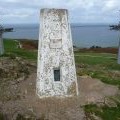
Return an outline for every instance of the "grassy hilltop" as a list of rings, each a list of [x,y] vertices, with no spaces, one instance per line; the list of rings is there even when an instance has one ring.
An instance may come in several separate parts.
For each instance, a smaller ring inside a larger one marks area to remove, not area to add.
[[[120,65],[117,64],[117,54],[105,53],[99,53],[88,51],[86,52],[75,52],[75,58],[76,66],[81,69],[77,71],[77,74],[81,76],[82,75],[88,75],[94,78],[98,78],[102,81],[106,83],[115,85],[119,86],[120,84],[120,80],[119,72],[117,75],[117,71],[120,71]],[[5,55],[3,56],[8,56],[15,57],[13,56],[23,57],[21,58],[37,61],[37,50],[36,43],[28,41],[26,42],[22,41],[21,44],[23,44],[23,47],[24,49],[19,48],[19,42],[14,40],[4,40],[5,48]],[[32,45],[36,47],[35,49],[30,47],[32,46]],[[26,47],[26,44],[30,44],[28,45]]]
[[[11,71],[15,69],[15,71],[18,72],[17,76],[15,72],[11,72],[9,76],[7,72],[3,76],[4,70],[3,70],[0,65],[0,71],[2,71],[0,74],[1,85],[0,86],[0,101],[8,101],[12,99],[13,100],[10,95],[6,94],[8,95],[8,97],[4,96],[6,93],[4,95],[2,90],[5,85],[5,84],[9,84],[10,79],[6,78],[11,76],[13,80],[13,82],[21,82],[19,81],[14,81],[14,79],[21,77],[27,78],[32,72],[34,70],[36,70],[37,56],[37,43],[32,41],[33,42],[28,41],[26,42],[24,41],[20,42],[16,40],[4,40],[5,54],[1,56],[0,57],[0,62],[7,61],[13,61],[15,66],[14,65],[11,69]],[[75,58],[77,73],[78,76],[88,76],[92,78],[96,78],[106,84],[113,85],[120,89],[120,65],[117,64],[117,54],[109,53],[97,53],[88,49],[86,52],[81,52],[81,50],[79,50],[75,52]],[[119,120],[120,118],[120,95],[111,98],[115,104],[115,106],[109,106],[105,104],[101,106],[94,103],[87,104],[82,106],[84,110],[86,117],[86,119],[92,120],[96,120],[97,119],[95,116],[99,117],[103,120]],[[0,116],[0,120],[4,120],[4,116],[1,112]],[[18,115],[18,119],[22,120],[27,119]],[[19,95],[18,95],[14,97],[14,100],[16,100]],[[4,91],[6,90],[7,92],[8,88],[4,87]],[[22,45],[22,48],[20,48],[20,45]],[[43,120],[42,118],[39,120]],[[9,67],[11,67],[11,66],[10,64]],[[19,66],[16,68],[14,67]],[[14,92],[13,95],[14,96]]]

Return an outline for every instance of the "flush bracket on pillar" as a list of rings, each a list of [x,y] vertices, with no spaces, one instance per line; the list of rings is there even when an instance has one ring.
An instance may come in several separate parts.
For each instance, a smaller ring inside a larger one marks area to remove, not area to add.
[[[61,21],[58,17],[57,21],[56,19],[52,21],[54,22],[51,22],[50,29],[51,27],[51,33],[49,34],[50,42],[50,48],[56,48],[54,49],[59,48],[63,47],[62,46],[62,26]]]

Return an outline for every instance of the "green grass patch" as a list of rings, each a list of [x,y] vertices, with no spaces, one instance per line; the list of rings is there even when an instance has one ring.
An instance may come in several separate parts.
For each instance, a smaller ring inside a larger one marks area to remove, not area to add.
[[[120,65],[118,64],[117,63],[117,57],[116,57],[117,55],[112,54],[108,53],[110,54],[104,53],[106,54],[96,53],[84,53],[86,54],[81,53],[77,53],[77,56],[75,56],[76,63],[79,65],[83,65],[86,67],[82,67],[77,70],[77,74],[80,76],[85,75],[91,76],[93,78],[97,78],[101,80],[103,82],[108,84],[120,86]]]
[[[81,76],[87,75],[93,77],[91,78],[96,78],[101,80],[102,82],[113,85],[120,86],[120,73],[118,70],[117,72],[112,70],[107,70],[104,68],[99,66],[100,69],[99,69],[95,66],[89,66],[89,68],[82,68],[77,71],[77,73],[80,77]]]
[[[19,45],[18,41],[5,39],[4,40],[5,54],[2,56],[11,56],[9,57],[18,56],[26,59],[37,60],[37,51],[33,50],[27,50],[19,48],[18,47],[18,43]]]
[[[116,54],[106,53],[101,53],[89,52],[85,53],[79,52],[80,53],[76,52],[75,51],[75,55],[82,56],[88,56],[86,55],[91,56],[106,57],[111,57],[116,58],[118,56]]]
[[[103,65],[109,62],[112,62],[113,60],[109,58],[102,57],[98,57],[86,56],[75,56],[76,63],[82,63],[92,65],[104,64]]]
[[[97,71],[99,70],[95,71],[91,74],[91,77],[100,79],[101,81],[108,84],[117,85],[119,86],[120,84],[120,75],[116,75],[118,74],[114,75],[116,74],[109,71],[103,71],[105,70],[101,71]]]
[[[117,56],[113,54],[108,53],[110,54],[105,53],[107,54],[96,53],[98,54],[94,53],[87,53],[85,54],[81,53],[77,54],[79,53],[75,54],[75,60],[77,64],[81,64],[96,65],[100,65],[110,69],[116,70],[120,70],[120,65],[117,64]]]
[[[115,103],[118,104],[114,107],[110,107],[106,105],[102,106],[97,106],[96,104],[92,104],[86,105],[84,106],[84,110],[87,117],[91,120],[95,120],[94,116],[93,115],[100,117],[102,120],[120,120],[120,102]]]

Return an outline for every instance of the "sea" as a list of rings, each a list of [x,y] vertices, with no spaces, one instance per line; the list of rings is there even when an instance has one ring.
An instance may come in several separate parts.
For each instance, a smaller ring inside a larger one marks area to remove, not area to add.
[[[108,47],[118,47],[119,41],[119,32],[114,30],[110,30],[109,25],[98,25],[84,24],[71,24],[71,29],[73,44],[78,47],[81,48],[90,48],[91,46]],[[7,32],[3,34],[3,38],[19,39],[23,39],[38,40],[39,36],[39,24],[9,24],[5,25],[3,26],[5,27],[10,27],[14,28],[13,32]]]

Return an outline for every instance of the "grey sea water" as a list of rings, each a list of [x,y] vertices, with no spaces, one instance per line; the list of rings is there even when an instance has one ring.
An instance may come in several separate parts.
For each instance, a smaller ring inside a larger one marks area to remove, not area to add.
[[[71,29],[73,41],[74,45],[75,45],[82,48],[86,47],[90,47],[94,45],[96,46],[107,47],[117,47],[119,42],[118,37],[118,32],[113,30],[109,30],[109,25],[87,25],[75,24],[71,24]],[[39,36],[39,25],[37,24],[13,24],[9,25],[4,25],[4,27],[12,27],[14,28],[14,32],[8,33],[4,33],[3,37],[5,38],[22,39],[31,39],[38,40]]]

